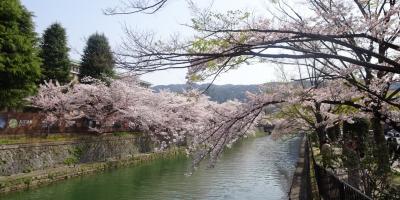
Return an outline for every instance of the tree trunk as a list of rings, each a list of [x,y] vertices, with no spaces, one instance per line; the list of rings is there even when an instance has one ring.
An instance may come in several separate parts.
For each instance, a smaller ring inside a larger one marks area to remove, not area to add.
[[[323,118],[323,117],[320,113],[320,104],[316,102],[315,103],[315,107],[316,109],[315,114],[316,122],[318,125],[316,129],[316,132],[318,136],[319,142],[319,148],[322,149],[322,145],[326,143],[326,133],[325,126],[321,126],[320,124],[324,121]]]
[[[377,173],[382,176],[387,174],[390,170],[389,157],[387,144],[384,135],[383,126],[380,121],[379,114],[375,114],[375,115],[371,120],[371,127],[373,132],[374,138],[375,143],[374,156],[377,160]]]
[[[316,132],[318,136],[319,142],[319,148],[322,149],[323,144],[327,143],[326,142],[326,132],[324,128],[319,127],[319,128],[316,129]]]

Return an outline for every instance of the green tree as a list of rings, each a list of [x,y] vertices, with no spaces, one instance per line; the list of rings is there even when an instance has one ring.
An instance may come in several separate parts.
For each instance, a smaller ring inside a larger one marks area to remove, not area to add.
[[[88,38],[87,44],[84,50],[84,54],[83,54],[80,72],[80,78],[88,76],[99,79],[103,79],[106,77],[114,77],[114,72],[113,70],[115,61],[114,60],[112,52],[107,39],[104,34],[95,33]]]
[[[70,81],[70,61],[68,55],[69,48],[67,46],[67,38],[65,29],[59,23],[55,23],[45,30],[42,38],[41,47],[40,57],[42,58],[43,62],[42,68],[43,80],[57,80],[61,83],[66,83]]]
[[[7,108],[17,108],[23,105],[25,96],[26,97],[33,94],[36,90],[36,84],[40,77],[40,65],[41,61],[38,55],[38,39],[36,34],[34,31],[34,25],[32,21],[32,13],[22,6],[19,0],[4,0],[0,2],[0,110]]]

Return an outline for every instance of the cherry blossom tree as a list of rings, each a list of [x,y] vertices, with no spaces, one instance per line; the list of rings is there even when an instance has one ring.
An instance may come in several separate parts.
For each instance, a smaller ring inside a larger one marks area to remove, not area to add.
[[[207,97],[195,91],[189,91],[184,94],[179,94],[163,91],[156,93],[150,89],[141,87],[135,78],[126,78],[119,80],[111,80],[110,85],[98,80],[89,79],[87,83],[80,83],[73,85],[60,85],[56,82],[47,82],[41,86],[37,95],[31,98],[32,105],[41,109],[47,116],[45,123],[50,126],[54,125],[61,126],[72,126],[75,120],[82,118],[87,118],[97,122],[95,127],[90,127],[92,131],[100,133],[106,132],[117,123],[127,123],[130,130],[145,132],[158,144],[157,150],[162,150],[172,145],[188,141],[188,152],[204,152],[194,160],[196,164],[207,155],[211,155],[211,159],[215,161],[224,147],[248,132],[262,109],[265,102],[257,102],[257,107],[249,106],[244,107],[242,103],[231,101],[221,104],[209,101]],[[270,103],[280,102],[280,97],[271,97]],[[243,113],[242,111],[248,109]]]
[[[174,144],[187,143],[187,151],[193,158],[193,167],[197,165],[208,156],[210,166],[214,165],[225,147],[229,146],[240,138],[249,134],[258,120],[263,117],[262,112],[264,107],[279,104],[283,106],[281,113],[285,114],[280,118],[272,118],[272,123],[276,125],[275,134],[292,134],[295,130],[312,131],[324,130],[344,120],[350,121],[355,116],[360,118],[360,112],[338,112],[339,108],[333,102],[341,102],[343,106],[347,102],[352,102],[360,96],[355,96],[357,91],[354,87],[346,86],[346,82],[342,80],[327,81],[323,86],[302,88],[299,84],[288,83],[279,85],[260,95],[248,93],[249,101],[245,103],[233,102],[228,102],[221,104],[209,101],[208,98],[195,91],[191,91],[184,94],[177,94],[166,91],[155,93],[147,88],[140,87],[136,79],[127,78],[119,80],[112,80],[109,85],[97,80],[88,80],[90,83],[83,83],[62,86],[57,83],[50,82],[41,86],[38,95],[31,99],[34,106],[41,108],[48,115],[47,124],[73,125],[74,120],[84,117],[97,121],[96,127],[92,127],[93,131],[101,133],[106,132],[116,123],[128,123],[130,130],[141,131],[149,135],[158,145],[156,150],[163,150]],[[320,115],[322,121],[317,120]],[[319,105],[318,109],[315,105]]]
[[[377,160],[377,171],[382,177],[386,177],[389,170],[389,161],[383,129],[385,123],[400,131],[400,108],[398,83],[400,70],[400,49],[398,36],[400,32],[400,5],[398,1],[362,0],[304,0],[305,6],[296,7],[292,4],[281,1],[275,1],[276,10],[271,13],[274,17],[262,16],[255,16],[243,11],[230,11],[224,14],[197,8],[193,2],[189,3],[194,15],[189,25],[196,33],[191,40],[182,40],[178,37],[173,37],[168,41],[158,39],[155,35],[126,29],[127,36],[121,52],[117,53],[117,62],[120,67],[140,73],[177,68],[188,68],[188,81],[200,81],[210,77],[215,79],[222,73],[238,66],[260,62],[269,62],[288,65],[300,66],[300,71],[305,71],[308,75],[299,77],[300,84],[283,84],[271,92],[258,95],[249,94],[249,101],[245,103],[231,102],[217,104],[194,92],[179,95],[164,91],[158,94],[152,92],[148,89],[138,87],[134,80],[113,80],[110,87],[100,82],[70,86],[62,86],[52,83],[42,86],[39,95],[33,99],[33,103],[49,113],[49,123],[55,119],[67,121],[82,116],[93,118],[101,122],[101,126],[96,128],[100,131],[118,121],[128,121],[132,129],[137,129],[148,133],[160,144],[159,148],[163,149],[174,143],[185,140],[189,141],[188,151],[193,155],[195,165],[209,155],[211,166],[217,160],[223,149],[248,133],[256,121],[260,119],[264,106],[279,104],[283,115],[271,119],[276,126],[274,134],[290,133],[296,130],[313,131],[317,133],[320,146],[324,143],[327,136],[327,129],[344,121],[352,123],[352,118],[366,117],[370,119],[374,142],[374,156]],[[118,7],[105,11],[109,14],[130,14],[139,12],[154,13],[168,4],[168,0],[128,0],[124,7]],[[309,84],[303,85],[306,80]]]
[[[398,82],[398,75],[400,71],[398,36],[400,32],[399,24],[400,4],[396,0],[386,1],[370,1],[352,0],[338,1],[304,0],[305,6],[300,6],[301,13],[292,4],[277,0],[274,17],[254,16],[247,12],[239,11],[230,11],[225,14],[218,13],[211,10],[202,10],[190,3],[195,13],[191,24],[187,25],[196,31],[196,35],[190,41],[183,41],[176,37],[168,41],[159,41],[155,35],[143,34],[127,29],[127,39],[124,45],[124,51],[119,54],[119,64],[125,68],[139,72],[148,72],[173,68],[189,68],[188,80],[203,80],[208,77],[215,77],[226,71],[246,63],[263,62],[271,62],[300,65],[313,67],[317,72],[330,79],[342,79],[353,86],[362,94],[366,96],[360,104],[352,102],[344,102],[348,105],[370,112],[371,124],[378,151],[376,157],[380,159],[379,165],[383,175],[389,170],[386,142],[383,133],[382,123],[386,123],[400,131],[400,121],[396,115],[399,110],[398,94],[400,90],[392,89]],[[122,13],[157,11],[166,5],[166,1],[148,1],[132,0]],[[323,126],[318,128],[322,142],[325,136]],[[319,111],[320,103],[315,103],[314,107]],[[321,116],[317,116],[319,123],[323,121]],[[332,101],[331,103],[339,104],[342,102]]]

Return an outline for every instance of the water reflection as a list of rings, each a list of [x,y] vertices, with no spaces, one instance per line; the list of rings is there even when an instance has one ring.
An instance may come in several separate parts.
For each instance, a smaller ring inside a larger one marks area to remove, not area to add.
[[[233,148],[226,151],[214,169],[207,169],[203,166],[191,176],[184,176],[190,161],[184,157],[166,160],[161,160],[136,167],[114,170],[101,174],[76,178],[70,180],[34,190],[16,193],[5,197],[6,200],[26,199],[41,200],[87,200],[91,199],[106,200],[126,200],[141,199],[145,200],[158,199],[254,199],[287,199],[288,190],[297,159],[299,147],[299,138],[294,138],[283,141],[274,141],[269,137],[260,137],[246,140],[237,144]]]

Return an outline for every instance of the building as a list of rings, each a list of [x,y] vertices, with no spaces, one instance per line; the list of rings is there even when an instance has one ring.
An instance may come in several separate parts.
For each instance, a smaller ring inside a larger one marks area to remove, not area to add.
[[[76,82],[80,81],[79,80],[80,68],[80,63],[77,61],[73,61],[72,59],[71,64],[70,71],[71,81]]]
[[[78,83],[79,81],[80,67],[80,63],[77,61],[71,60],[70,75],[72,78],[71,77],[71,82],[73,82]],[[151,87],[151,83],[144,81],[139,79],[139,85],[146,88],[150,88]],[[126,76],[134,76],[132,75],[128,75],[124,74],[126,75],[116,75],[115,78],[118,79],[122,78]]]

